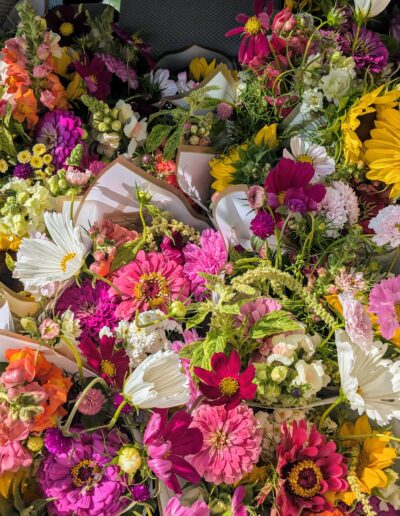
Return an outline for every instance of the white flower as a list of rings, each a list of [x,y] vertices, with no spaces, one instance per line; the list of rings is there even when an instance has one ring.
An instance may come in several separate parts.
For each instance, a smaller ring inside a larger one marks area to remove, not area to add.
[[[304,91],[302,98],[302,103],[300,109],[301,114],[306,115],[312,112],[320,112],[323,108],[323,93],[317,88],[309,89]]]
[[[195,82],[191,80],[188,80],[188,75],[186,71],[185,71],[178,73],[177,81],[177,85],[178,93],[185,93],[191,90],[196,87],[198,83]]]
[[[150,72],[149,77],[150,83],[153,85],[157,85],[160,90],[160,92],[163,97],[176,95],[178,88],[176,84],[173,80],[169,79],[170,74],[169,70],[165,69],[158,69],[156,72],[152,71]]]
[[[365,350],[369,349],[373,344],[373,332],[371,320],[364,306],[350,293],[343,293],[338,296],[343,309],[343,314],[345,321],[345,328],[351,340]]]
[[[313,178],[313,182],[318,180],[331,174],[335,171],[335,161],[333,158],[329,157],[325,148],[316,144],[309,143],[297,136],[293,136],[290,141],[290,146],[291,152],[284,148],[283,157],[300,162],[310,163],[314,167],[315,174]]]
[[[131,118],[129,122],[125,125],[124,130],[125,135],[130,139],[130,144],[129,142],[127,153],[133,155],[136,150],[137,146],[145,141],[147,137],[147,121],[145,118],[139,121],[139,113],[134,113]]]
[[[400,205],[390,205],[380,210],[378,214],[370,220],[368,227],[373,230],[376,234],[371,238],[377,245],[382,246],[388,244],[393,248],[396,248],[400,246]]]
[[[391,0],[354,0],[355,7],[357,15],[364,19],[369,18],[373,18],[379,14],[387,7]]]
[[[303,360],[299,360],[295,366],[298,376],[293,382],[293,385],[301,386],[302,385],[308,385],[309,388],[304,392],[304,398],[308,399],[316,395],[321,389],[329,384],[331,378],[325,374],[325,369],[322,361],[318,360],[308,364]]]
[[[318,53],[308,56],[304,69],[304,71],[300,76],[301,82],[308,86],[314,86],[321,74],[321,55]]]
[[[351,225],[357,223],[360,213],[357,196],[352,188],[348,185],[341,181],[334,181],[326,190],[326,194],[320,205],[320,212],[323,213],[329,224],[326,232],[329,237],[337,237],[340,230],[342,230],[347,223]]]
[[[126,124],[130,119],[133,115],[133,110],[130,104],[126,103],[122,100],[120,100],[116,103],[116,107],[119,111],[118,117],[119,121],[123,124]]]
[[[49,234],[53,241],[41,239],[23,239],[17,255],[17,259],[13,276],[20,279],[24,283],[25,289],[29,291],[29,286],[38,287],[43,287],[53,282],[63,282],[78,274],[82,265],[84,250],[84,246],[79,228],[74,228],[70,219],[61,214],[46,212],[44,216],[45,224]]]
[[[188,379],[182,372],[179,356],[171,351],[159,351],[142,362],[130,375],[125,382],[123,389],[124,397],[133,405],[142,409],[161,408],[169,408],[185,404],[189,401]]]
[[[323,92],[328,101],[334,101],[336,104],[338,100],[347,95],[355,77],[356,73],[354,69],[355,65],[353,59],[346,67],[336,68],[332,69],[329,74],[321,78],[322,88]]]
[[[388,347],[377,340],[367,352],[352,342],[344,330],[338,330],[335,335],[338,354],[338,363],[341,380],[341,387],[352,409],[358,411],[359,415],[366,413],[368,417],[374,420],[380,425],[387,425],[391,419],[400,417],[400,361],[394,362],[383,357]]]
[[[277,362],[287,365],[291,365],[294,360],[296,352],[301,349],[305,352],[304,357],[308,359],[312,357],[321,340],[319,335],[309,336],[303,333],[295,333],[293,334],[283,334],[275,335],[271,340],[272,348],[272,352],[267,359],[267,363],[270,364]]]

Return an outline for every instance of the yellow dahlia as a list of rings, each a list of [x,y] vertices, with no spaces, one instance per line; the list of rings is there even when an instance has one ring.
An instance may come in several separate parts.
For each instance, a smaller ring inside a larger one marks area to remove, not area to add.
[[[382,95],[380,95],[384,88],[384,84],[371,92],[364,95],[358,100],[354,106],[350,108],[341,124],[341,129],[343,136],[344,149],[343,150],[346,163],[351,164],[356,164],[359,160],[363,158],[362,149],[362,143],[356,131],[360,126],[361,122],[360,117],[370,113],[379,112],[387,108],[392,108],[397,105],[400,94],[399,90],[388,91]]]

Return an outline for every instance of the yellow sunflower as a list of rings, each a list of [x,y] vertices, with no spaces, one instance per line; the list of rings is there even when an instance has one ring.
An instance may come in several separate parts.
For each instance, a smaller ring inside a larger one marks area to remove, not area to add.
[[[389,91],[380,96],[385,86],[383,85],[373,91],[362,96],[353,107],[350,108],[341,124],[341,130],[343,135],[344,155],[346,163],[351,164],[356,164],[359,160],[363,158],[362,149],[363,144],[356,132],[361,123],[360,117],[364,115],[378,111],[378,113],[385,109],[394,107],[398,104],[398,100],[400,96],[400,90]]]
[[[213,59],[209,64],[204,57],[199,58],[195,58],[190,62],[189,69],[190,74],[191,78],[197,82],[199,82],[204,79],[213,72],[217,65],[216,60],[217,59]]]
[[[243,144],[232,149],[228,154],[217,157],[210,161],[210,174],[217,180],[213,182],[212,187],[215,191],[220,192],[224,190],[228,186],[235,183],[235,174],[238,170],[235,166],[240,160],[240,151],[246,151],[250,146],[246,143]],[[271,124],[271,125],[263,127],[254,137],[252,141],[258,147],[265,145],[268,149],[272,149],[276,146],[277,140],[277,124]]]
[[[387,486],[388,482],[388,478],[384,470],[392,465],[397,456],[396,450],[388,446],[390,432],[384,432],[389,437],[376,437],[344,441],[343,445],[348,448],[359,447],[359,453],[355,469],[355,473],[357,477],[360,491],[364,493],[370,494],[374,488],[383,488]],[[343,437],[348,436],[358,436],[372,434],[372,429],[365,414],[357,419],[355,423],[349,422],[344,423],[339,431],[339,436]],[[351,490],[341,495],[346,504],[351,505],[355,499],[355,495]]]

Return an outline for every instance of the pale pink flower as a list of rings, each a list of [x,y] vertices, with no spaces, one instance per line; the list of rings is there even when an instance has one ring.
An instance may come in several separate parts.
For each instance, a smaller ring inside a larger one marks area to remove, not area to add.
[[[41,333],[41,338],[44,340],[51,340],[57,337],[60,333],[60,328],[59,324],[51,319],[48,318],[43,320],[39,327],[40,335]]]
[[[396,331],[400,328],[400,276],[385,279],[375,285],[371,291],[369,299],[369,312],[376,314],[379,322],[381,335],[387,339],[391,339]]]
[[[367,350],[373,344],[373,333],[372,324],[367,312],[363,305],[350,294],[343,294],[345,293],[339,295],[339,299],[342,305],[344,318],[345,318],[345,328],[352,342],[356,343],[363,349]]]
[[[73,186],[84,186],[88,183],[90,179],[92,174],[89,170],[84,170],[86,171],[82,172],[78,169],[71,166],[67,168],[66,175],[66,180]]]
[[[41,64],[34,67],[32,73],[34,78],[43,78],[47,76],[51,70],[47,64]]]
[[[16,385],[24,383],[27,379],[27,375],[25,370],[17,369],[6,371],[0,376],[0,382],[8,389]]]
[[[55,95],[49,90],[42,90],[40,96],[40,100],[42,104],[50,110],[52,110],[56,107],[57,99]]]
[[[21,468],[25,468],[30,466],[32,462],[32,456],[26,448],[22,446],[20,442],[16,441],[8,441],[3,444],[0,444],[0,475],[7,471],[15,472]]]
[[[354,191],[348,184],[341,181],[333,181],[332,185],[341,195],[346,209],[348,221],[350,225],[356,224],[359,218],[360,214],[360,210],[357,197]]]
[[[241,305],[240,310],[240,314],[236,318],[236,323],[239,325],[247,319],[247,324],[248,328],[249,328],[266,315],[271,312],[280,310],[281,308],[280,303],[270,298],[259,298],[255,300],[247,302]]]
[[[266,193],[264,188],[258,185],[253,185],[249,187],[247,194],[249,205],[253,210],[256,210],[262,208],[266,199]]]
[[[203,404],[193,412],[193,421],[190,427],[199,428],[203,436],[203,445],[201,450],[190,458],[190,462],[205,480],[218,485],[222,483],[232,484],[241,480],[244,475],[251,472],[254,466],[258,461],[261,452],[262,430],[259,426],[252,410],[246,405],[242,404],[228,411],[222,405],[214,406]]]
[[[400,244],[400,205],[390,205],[380,210],[376,216],[370,220],[368,227],[373,230],[376,234],[371,238],[377,245],[382,246],[388,244],[393,248],[397,248]]]
[[[106,400],[104,395],[100,389],[91,388],[85,395],[83,399],[80,403],[78,407],[79,412],[85,415],[93,416],[99,413],[103,406]]]
[[[366,286],[363,276],[363,272],[356,272],[352,270],[348,273],[345,268],[341,268],[339,275],[335,279],[335,285],[340,291],[354,295],[364,290]]]

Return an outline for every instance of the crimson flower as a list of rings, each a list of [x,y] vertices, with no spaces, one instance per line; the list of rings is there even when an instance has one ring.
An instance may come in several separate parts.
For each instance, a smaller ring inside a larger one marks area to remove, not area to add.
[[[111,91],[110,85],[112,77],[112,73],[108,71],[104,62],[100,57],[96,56],[90,61],[89,56],[83,56],[82,60],[74,62],[74,66],[76,71],[83,79],[86,85],[88,92],[99,100],[105,100],[109,95]]]
[[[144,434],[144,443],[147,447],[147,451],[150,458],[147,460],[147,464],[157,477],[161,479],[167,486],[176,493],[180,495],[181,491],[177,475],[194,484],[200,483],[200,475],[189,462],[185,461],[186,456],[198,453],[201,449],[203,444],[203,437],[201,431],[197,428],[188,428],[194,419],[183,410],[175,413],[168,423],[168,409],[163,409],[155,411],[149,421]]]
[[[129,367],[129,359],[124,350],[114,350],[115,343],[115,339],[104,335],[100,340],[99,349],[96,345],[90,338],[83,338],[78,346],[87,359],[87,363],[103,378],[110,384],[122,387],[124,379]]]
[[[254,398],[257,387],[252,381],[255,375],[255,369],[252,364],[240,374],[241,364],[240,356],[236,350],[233,350],[229,357],[223,353],[214,353],[211,359],[212,372],[198,367],[194,367],[194,372],[200,380],[199,387],[200,391],[208,398],[213,401],[209,402],[210,405],[225,405],[227,410],[233,409],[240,404],[243,399],[249,400]]]
[[[322,201],[326,193],[326,189],[324,185],[320,184],[311,185],[310,183],[315,173],[311,164],[307,162],[302,162],[291,160],[286,158],[282,158],[275,167],[271,170],[266,179],[265,186],[269,205],[274,209],[284,205],[288,207],[290,211],[304,214],[309,211],[316,211],[318,207],[318,203]]]

